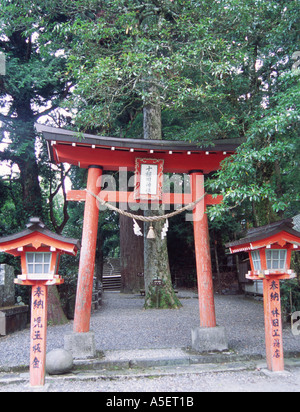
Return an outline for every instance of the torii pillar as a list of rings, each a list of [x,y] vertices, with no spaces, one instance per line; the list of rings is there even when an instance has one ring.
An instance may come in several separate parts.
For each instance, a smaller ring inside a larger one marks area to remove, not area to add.
[[[99,212],[96,199],[88,193],[86,193],[83,228],[82,239],[82,244],[79,267],[76,302],[73,333],[65,335],[65,349],[70,350],[75,358],[95,357],[96,353],[94,332],[90,330],[91,309],[95,263],[99,214]],[[103,168],[100,166],[90,166],[88,172],[87,189],[93,193],[100,193],[101,179]]]
[[[222,351],[228,349],[228,344],[224,327],[217,327],[216,322],[213,282],[211,259],[209,234],[208,219],[206,212],[206,208],[205,199],[197,204],[193,211],[194,234],[195,244],[195,251],[197,271],[198,297],[199,301],[200,321],[200,327],[192,329],[192,348],[199,352],[214,351]],[[204,183],[204,175],[202,170],[194,170],[189,172],[191,181],[192,195],[192,200],[195,201],[205,194]]]

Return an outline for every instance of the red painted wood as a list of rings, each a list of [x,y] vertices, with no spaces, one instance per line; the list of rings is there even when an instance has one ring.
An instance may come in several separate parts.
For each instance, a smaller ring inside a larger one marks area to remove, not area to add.
[[[129,192],[119,191],[119,192],[103,190],[97,195],[103,200],[107,202],[114,203],[125,203],[130,204],[149,203],[149,200],[138,200],[134,199],[134,192]],[[177,193],[163,193],[161,203],[173,205],[173,204],[186,205],[192,202],[192,194],[188,193],[187,194]],[[85,201],[86,197],[86,191],[82,190],[72,190],[67,192],[67,201]],[[223,201],[223,196],[219,195],[217,197],[213,197],[213,195],[206,195],[205,200],[206,206],[219,204]],[[155,201],[151,201],[152,203],[156,203]]]
[[[283,231],[272,236],[268,236],[260,240],[245,243],[240,245],[232,246],[231,249],[231,253],[237,253],[243,251],[250,251],[256,249],[265,248],[269,245],[271,245],[271,249],[293,249],[293,245],[297,246],[296,251],[300,247],[298,246],[299,242],[299,237]]]
[[[45,383],[45,373],[46,351],[47,320],[47,286],[42,282],[36,282],[32,287],[31,316],[31,327],[30,358],[30,385],[35,387],[38,386],[43,386]]]
[[[57,277],[56,277],[52,280],[50,280],[42,281],[45,286],[58,286],[64,284],[64,279],[63,279],[59,276]],[[35,285],[37,281],[33,280],[22,280],[18,278],[17,277],[14,281],[14,283],[19,285],[26,286],[30,286]]]
[[[135,171],[135,159],[139,157],[164,160],[164,173],[187,173],[191,170],[201,168],[206,174],[220,168],[220,164],[224,159],[233,153],[212,152],[208,155],[205,151],[189,155],[185,153],[154,152],[153,155],[147,151],[139,151],[131,152],[128,150],[116,150],[112,151],[107,148],[103,148],[91,149],[91,147],[73,146],[64,144],[56,143],[54,153],[56,163],[68,163],[78,166],[82,168],[86,168],[90,165],[101,165],[104,170],[114,171],[118,171],[120,167],[127,167],[129,171]]]
[[[283,350],[282,327],[281,307],[280,288],[280,281],[276,278],[273,277],[263,280],[264,294],[264,307],[265,329],[266,353],[267,363],[269,371],[278,372],[284,370],[284,357]]]
[[[271,276],[276,276],[274,277],[278,280],[289,280],[297,277],[296,273],[292,270],[289,270],[289,273],[283,273],[286,271],[282,270],[277,270],[279,271],[272,271],[272,275]],[[250,271],[246,276],[247,279],[252,280],[262,280],[265,278],[269,278],[271,277],[268,275],[264,275],[264,272],[259,273],[259,271]]]
[[[67,201],[85,201],[86,199],[86,191],[82,190],[69,190],[67,193]]]
[[[99,212],[95,198],[91,195],[87,193],[86,198],[84,216],[84,221],[82,237],[82,246],[79,267],[79,272],[77,288],[77,293],[74,322],[74,332],[81,333],[88,332],[90,327],[90,321],[93,285],[93,280],[95,264],[96,246],[97,241],[98,221]],[[100,180],[102,173],[102,168],[89,168],[88,174],[87,189],[94,193],[99,193],[101,184]]]
[[[163,171],[164,167],[164,161],[159,159],[150,159],[146,158],[136,158],[135,175],[135,189],[134,198],[138,199],[150,201],[156,201],[154,200],[160,201],[162,197],[162,192],[164,175]],[[157,168],[156,194],[145,194],[141,193],[142,171],[142,165],[147,165],[147,164],[151,165],[155,165]]]
[[[32,245],[33,249],[40,249],[44,245],[51,246],[63,252],[73,254],[71,255],[76,255],[77,249],[74,244],[64,242],[54,238],[46,236],[45,234],[37,232],[33,232],[21,238],[9,241],[10,242],[1,243],[0,252],[4,252],[12,254],[19,257],[22,253],[17,250],[19,248],[26,247],[26,251],[29,251],[28,245]]]
[[[212,327],[216,327],[216,322],[214,298],[213,283],[211,261],[209,236],[208,221],[207,215],[205,212],[205,202],[201,201],[193,211],[194,225],[195,250],[196,258],[199,304],[200,316],[200,326],[208,328]],[[192,173],[191,176],[192,192],[193,200],[199,199],[204,192],[204,175],[200,173]]]

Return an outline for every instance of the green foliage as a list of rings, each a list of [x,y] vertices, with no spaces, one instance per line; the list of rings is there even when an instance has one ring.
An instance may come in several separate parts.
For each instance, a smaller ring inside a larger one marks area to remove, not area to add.
[[[244,141],[235,156],[225,162],[221,171],[207,183],[210,191],[223,193],[224,204],[210,209],[210,217],[223,219],[224,215],[230,208],[240,206],[252,209],[253,217],[251,224],[260,225],[281,217],[285,211],[299,210],[299,193],[297,189],[299,173],[299,70],[292,70],[293,62],[290,57],[296,51],[299,38],[297,27],[298,9],[295,1],[231,1],[213,2],[205,0],[199,1],[154,1],[143,3],[134,1],[112,1],[96,2],[88,17],[77,17],[56,27],[57,33],[63,39],[73,38],[68,61],[69,70],[77,80],[77,87],[69,103],[70,107],[78,109],[77,125],[85,130],[130,137],[142,137],[142,108],[153,99],[157,99],[162,109],[162,130],[164,139],[196,141],[204,147],[214,139],[240,138]],[[155,86],[156,93],[152,94],[145,85],[150,83]],[[261,208],[266,210],[265,218],[260,212]]]
[[[299,13],[296,1],[251,0],[247,1],[227,0],[221,2],[182,0],[174,2],[154,0],[148,2],[111,0],[89,4],[89,14],[82,14],[82,2],[79,8],[81,12],[70,21],[59,24],[55,27],[57,35],[66,47],[69,40],[68,70],[76,79],[77,86],[68,106],[77,109],[76,125],[81,130],[125,137],[143,137],[143,107],[154,99],[162,108],[162,133],[164,139],[195,141],[204,147],[214,140],[236,138],[243,141],[236,154],[224,162],[222,169],[208,180],[206,190],[224,195],[224,203],[208,209],[215,234],[225,242],[248,226],[259,226],[299,212],[299,71],[292,70],[293,62],[291,57],[298,47],[299,41],[298,23]],[[186,237],[186,230],[177,221],[173,229],[177,237]],[[148,83],[155,85],[156,94],[149,91]],[[169,242],[171,248],[177,249],[172,237]]]
[[[283,216],[283,212],[289,213],[293,210],[299,211],[299,102],[299,70],[293,70],[291,56],[297,48],[299,33],[297,29],[298,9],[295,2],[279,2],[262,2],[232,3],[233,8],[238,7],[242,13],[235,41],[243,42],[245,55],[237,76],[249,90],[239,96],[237,108],[245,107],[247,117],[237,119],[238,123],[243,125],[243,135],[245,141],[234,156],[225,162],[222,169],[207,185],[212,191],[220,190],[225,200],[223,205],[211,209],[211,217],[215,218],[222,215],[232,207],[248,204],[249,200],[255,215],[252,224],[259,225],[271,222]],[[249,10],[249,4],[256,4],[255,10]],[[259,209],[265,209],[265,217],[259,213]],[[247,18],[243,13],[249,11]]]
[[[288,318],[295,312],[300,310],[300,287],[297,279],[293,279],[295,280],[290,280],[281,282],[281,298],[282,310],[286,317]]]
[[[0,143],[6,143],[0,149],[0,162],[5,161],[14,168],[14,172],[11,176],[14,192],[10,190],[10,197],[15,206],[10,212],[14,215],[13,220],[23,227],[30,216],[37,215],[44,219],[46,223],[50,221],[47,208],[47,192],[44,197],[40,183],[47,167],[49,168],[48,158],[43,157],[34,125],[43,115],[47,115],[57,108],[62,100],[68,95],[71,84],[71,79],[65,76],[66,60],[52,32],[52,26],[63,18],[63,14],[57,14],[53,8],[57,4],[52,2],[52,9],[50,14],[48,1],[33,2],[29,0],[15,1],[3,0],[1,4],[0,17],[1,34],[0,39],[0,51],[6,54],[6,76],[0,76],[0,130],[1,134]]]
[[[234,131],[231,113],[220,112],[219,107],[227,96],[223,87],[223,78],[231,72],[232,53],[240,55],[240,50],[234,50],[231,43],[211,31],[208,15],[211,11],[209,7],[197,7],[191,2],[152,2],[141,4],[135,1],[126,2],[112,1],[99,5],[99,13],[95,12],[93,19],[77,19],[72,23],[61,24],[57,30],[63,39],[70,35],[74,40],[74,47],[69,57],[69,69],[79,81],[74,95],[69,105],[78,109],[77,123],[86,130],[99,130],[103,133],[109,133],[119,130],[125,135],[146,102],[153,97],[145,85],[150,79],[159,92],[157,96],[163,110],[166,109],[182,119],[189,113],[189,119],[183,123],[179,134],[172,132],[172,137],[196,140],[201,140],[204,129],[207,137],[226,136],[223,130]],[[187,135],[183,135],[187,125],[192,128]],[[219,90],[212,85],[212,81],[218,84]]]

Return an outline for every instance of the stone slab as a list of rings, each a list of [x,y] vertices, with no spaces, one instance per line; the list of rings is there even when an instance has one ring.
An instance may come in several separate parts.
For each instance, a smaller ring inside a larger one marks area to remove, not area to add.
[[[228,342],[225,329],[226,328],[217,326],[213,328],[205,328],[199,327],[192,329],[192,349],[200,353],[213,351],[217,351],[221,352],[227,350],[228,350]]]
[[[15,304],[15,294],[14,273],[14,268],[11,266],[4,264],[0,264],[0,308],[13,305]]]
[[[12,333],[25,329],[27,324],[27,320],[29,307],[25,305],[23,306],[15,306],[0,308],[0,336],[5,336]]]
[[[90,359],[96,357],[96,353],[95,336],[94,332],[91,331],[86,333],[69,333],[64,336],[64,349],[72,353],[74,359]]]

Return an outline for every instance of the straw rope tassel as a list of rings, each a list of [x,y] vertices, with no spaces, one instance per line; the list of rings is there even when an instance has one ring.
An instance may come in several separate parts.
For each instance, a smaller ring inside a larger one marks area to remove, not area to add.
[[[143,234],[140,227],[139,226],[135,219],[133,219],[134,224],[133,226],[134,234],[137,236],[143,236]]]
[[[161,239],[163,240],[167,235],[167,234],[169,227],[169,222],[167,218],[166,221],[162,230],[161,235]]]
[[[156,237],[154,229],[152,224],[151,223],[147,237],[147,239],[155,239]]]

